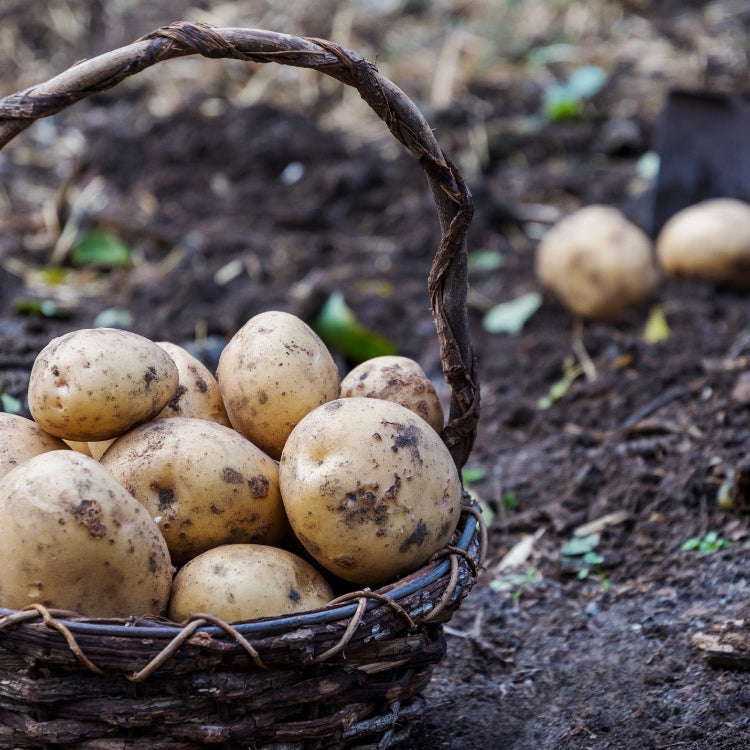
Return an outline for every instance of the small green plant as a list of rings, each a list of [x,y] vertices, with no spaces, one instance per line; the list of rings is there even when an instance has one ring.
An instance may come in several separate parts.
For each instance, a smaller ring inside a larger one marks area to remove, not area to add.
[[[708,531],[701,540],[698,536],[687,539],[681,546],[681,550],[686,551],[698,550],[702,554],[706,555],[716,551],[730,547],[731,543],[730,541],[719,536],[717,531]]]
[[[560,551],[565,565],[577,571],[577,578],[582,581],[591,578],[599,579],[605,591],[610,590],[610,583],[602,568],[604,557],[595,551],[600,541],[600,535],[595,533],[579,537],[573,537],[563,545]]]
[[[580,118],[584,112],[584,102],[597,94],[607,82],[607,74],[601,67],[594,65],[585,65],[573,71],[567,81],[563,83],[556,83],[549,86],[544,90],[543,113],[545,118],[550,121],[555,122]]]

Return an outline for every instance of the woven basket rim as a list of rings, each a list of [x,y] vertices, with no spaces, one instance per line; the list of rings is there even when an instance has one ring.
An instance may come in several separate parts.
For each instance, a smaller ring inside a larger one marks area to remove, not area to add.
[[[69,613],[69,615],[56,617],[56,621],[75,633],[109,637],[172,639],[181,632],[186,623],[173,623],[137,618],[134,624],[112,618],[102,620]],[[355,602],[336,604],[298,614],[267,618],[260,618],[231,624],[232,628],[244,636],[270,635],[276,632],[285,632],[302,627],[324,625],[350,618],[359,606]],[[438,562],[424,566],[405,578],[374,592],[397,603],[400,599],[413,594],[435,582],[447,573],[450,567],[450,559],[443,559]],[[458,539],[453,548],[468,553],[472,543],[481,532],[479,516],[470,512]],[[219,626],[205,625],[200,630],[214,637],[226,637],[227,633]],[[24,611],[0,607],[0,626],[4,617],[10,617]],[[373,599],[366,604],[368,610],[377,606],[378,602]],[[480,508],[474,500],[472,506],[478,512]],[[479,557],[480,565],[483,552],[480,548]]]

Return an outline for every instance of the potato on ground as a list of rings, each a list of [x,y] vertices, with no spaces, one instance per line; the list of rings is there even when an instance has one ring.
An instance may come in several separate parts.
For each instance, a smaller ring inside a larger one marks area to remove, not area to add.
[[[179,570],[174,580],[169,609],[169,618],[180,622],[193,613],[208,612],[230,622],[297,613],[325,606],[334,596],[326,579],[308,563],[290,552],[271,546],[251,544],[231,544],[215,548],[196,557]]]
[[[148,512],[95,460],[71,449],[42,453],[26,461],[0,479],[0,606],[16,610],[35,603],[51,608],[70,610],[94,617],[119,617],[164,614],[169,596],[173,570],[166,543]]]
[[[344,398],[320,406],[301,420],[290,436],[282,454],[279,469],[282,496],[292,530],[311,555],[326,569],[346,580],[365,585],[381,584],[412,572],[448,543],[457,525],[460,514],[462,490],[459,474],[446,447],[432,427],[404,406],[384,400],[365,398]]]
[[[654,291],[659,279],[650,238],[613,206],[592,205],[583,208],[562,219],[545,234],[537,248],[536,273],[540,282],[552,291],[570,311],[585,318],[606,319],[642,302]]]
[[[316,407],[338,397],[340,381],[336,364],[322,341],[304,321],[286,312],[270,311],[254,316],[232,337],[221,354],[217,370],[217,376],[228,415],[233,427],[272,457],[278,459],[287,437],[299,420]]]
[[[0,412],[0,478],[6,474],[12,469],[34,456],[48,451],[69,449],[67,445],[59,439],[45,432],[33,421],[19,415]]]
[[[657,238],[656,248],[658,261],[666,273],[671,276],[691,276],[709,281],[740,287],[750,287],[750,204],[732,198],[717,198],[703,201],[680,211],[672,216],[664,225]]]
[[[155,418],[162,418],[182,416],[198,418],[219,423],[227,427],[231,427],[216,378],[204,364],[184,348],[170,342],[157,342],[157,344],[171,356],[177,366],[179,378],[178,388],[174,396]]]
[[[75,441],[100,441],[116,437],[132,427],[157,415],[174,396],[178,386],[178,369],[169,354],[152,341],[132,332],[108,328],[76,330],[54,339],[39,353],[32,367],[28,393],[29,408],[34,419],[44,430],[63,439]]]
[[[210,548],[229,543],[254,543],[275,544],[283,537],[288,527],[279,491],[277,463],[232,429],[213,422],[187,417],[154,420],[135,428],[115,441],[101,458],[101,463],[155,518],[166,540],[174,563],[179,566]]]
[[[419,364],[412,359],[401,356],[392,355],[372,358],[355,367],[341,380],[340,397],[358,397],[379,398],[399,403],[416,413],[431,425],[436,432],[440,432],[444,425],[444,412],[435,388]]]

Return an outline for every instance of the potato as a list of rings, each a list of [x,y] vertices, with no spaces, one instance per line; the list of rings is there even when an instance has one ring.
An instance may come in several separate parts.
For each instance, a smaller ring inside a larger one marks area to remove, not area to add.
[[[341,382],[340,397],[360,397],[379,398],[399,403],[417,414],[430,424],[436,432],[440,432],[444,425],[444,413],[437,392],[419,364],[410,358],[399,356],[379,356],[363,362],[348,373]]]
[[[571,312],[588,319],[606,319],[645,300],[655,289],[659,276],[653,257],[652,244],[648,236],[613,206],[593,205],[579,210],[561,220],[545,234],[538,246],[536,258],[536,274],[540,282],[552,291]]]
[[[174,396],[156,418],[174,417],[178,416],[199,418],[219,423],[227,427],[231,426],[225,409],[218,383],[213,375],[203,363],[183,348],[170,342],[157,342],[173,359],[178,369],[179,385]]]
[[[210,548],[229,543],[259,543],[274,544],[284,536],[288,527],[279,491],[277,463],[234,430],[213,422],[187,417],[154,420],[135,428],[115,441],[101,457],[101,464],[146,507],[150,515],[156,519],[168,545],[174,563],[179,566]]]
[[[717,198],[703,201],[678,212],[665,223],[657,238],[656,249],[658,261],[665,272],[671,276],[691,276],[714,282],[745,288],[750,287],[750,204],[731,198]]]
[[[222,352],[217,369],[217,376],[228,415],[233,427],[271,456],[278,460],[287,437],[298,421],[314,408],[338,397],[340,381],[336,364],[322,341],[305,322],[288,312],[270,311],[252,317],[231,339]]]
[[[17,610],[35,602],[48,607],[70,610],[93,617],[120,617],[163,614],[167,605],[173,571],[167,547],[155,523],[146,510],[95,460],[71,449],[43,453],[27,460],[0,479],[0,606]]]
[[[251,544],[231,544],[214,548],[196,557],[179,570],[174,580],[169,608],[169,618],[178,622],[187,618],[191,613],[208,612],[230,622],[297,613],[325,606],[333,597],[332,589],[323,576],[305,561],[290,552],[270,546]]]
[[[91,450],[88,442],[82,441],[64,440],[63,442],[71,449],[78,452],[91,457]]]
[[[174,396],[178,386],[178,368],[168,353],[151,341],[132,332],[108,328],[76,330],[54,339],[39,353],[32,367],[28,393],[29,408],[34,419],[44,430],[60,438],[76,441],[99,441],[115,437],[158,414]]]
[[[109,447],[118,438],[112,438],[108,440],[90,442],[87,444],[91,457],[99,461]]]
[[[404,406],[385,400],[355,397],[335,400],[313,410],[294,428],[283,450],[278,473],[282,497],[292,529],[309,553],[327,570],[348,581],[366,585],[381,584],[415,570],[433,554],[447,544],[456,527],[460,513],[462,490],[459,474],[444,443],[427,423]]]
[[[34,456],[50,451],[68,449],[64,442],[42,430],[34,421],[18,415],[0,412],[0,478],[12,469]]]

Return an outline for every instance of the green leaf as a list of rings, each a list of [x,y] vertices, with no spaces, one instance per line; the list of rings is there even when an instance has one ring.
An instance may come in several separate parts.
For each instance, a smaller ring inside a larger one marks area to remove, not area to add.
[[[101,230],[89,230],[83,234],[80,240],[73,245],[70,255],[72,262],[77,265],[85,265],[106,268],[118,267],[132,265],[132,259],[130,250],[119,238],[112,234]]]
[[[574,70],[569,77],[566,87],[572,96],[582,99],[590,99],[600,92],[607,80],[607,74],[605,70],[599,66],[595,65],[585,65]]]
[[[700,545],[700,539],[697,537],[691,537],[682,544],[680,549],[683,551],[691,551],[697,549]]]
[[[130,311],[116,308],[108,308],[101,311],[95,318],[93,322],[93,327],[120,328],[129,328],[133,322],[133,316]]]
[[[483,319],[483,326],[489,333],[508,333],[516,335],[521,331],[526,323],[539,308],[542,303],[542,296],[536,292],[529,292],[513,300],[496,305],[487,312]]]
[[[519,501],[517,496],[515,492],[511,490],[503,492],[503,505],[506,510],[515,510],[519,505]]]
[[[574,119],[580,117],[583,111],[582,101],[568,90],[566,86],[558,84],[554,84],[545,89],[543,109],[545,118],[550,121],[555,122]]]
[[[486,471],[480,467],[465,467],[462,471],[462,476],[464,485],[469,485],[480,481],[484,479],[486,475]]]
[[[563,545],[560,551],[564,556],[577,556],[584,555],[593,551],[600,541],[600,535],[596,533],[580,537],[573,537]]]
[[[475,271],[488,272],[496,270],[502,267],[504,263],[504,257],[499,251],[485,250],[479,250],[470,252],[467,259],[468,263],[468,268]]]
[[[0,392],[0,404],[2,407],[2,411],[11,414],[18,414],[21,410],[21,402],[11,395],[4,392]]]
[[[585,553],[583,557],[583,561],[588,565],[601,565],[604,561],[604,557],[594,551],[590,551]]]
[[[38,299],[27,297],[18,297],[13,302],[13,310],[19,314],[32,315],[49,318],[64,318],[68,315],[67,311],[60,308],[53,300],[45,299]]]
[[[348,359],[356,363],[375,357],[396,354],[396,349],[389,341],[370,331],[360,323],[346,303],[342,292],[333,292],[314,321],[312,327],[326,345],[337,350]]]

